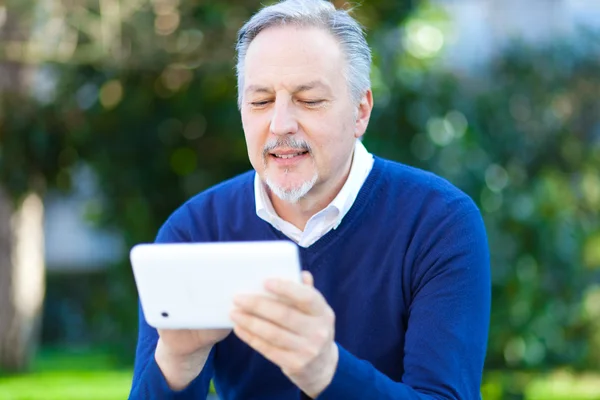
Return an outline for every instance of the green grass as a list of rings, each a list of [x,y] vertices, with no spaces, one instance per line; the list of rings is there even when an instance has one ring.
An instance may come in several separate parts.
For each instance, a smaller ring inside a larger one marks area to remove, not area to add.
[[[0,376],[0,400],[107,400],[126,399],[131,385],[132,372],[131,368],[120,368],[116,362],[108,353],[84,351],[80,352],[57,350],[44,350],[36,359],[33,365],[32,372],[24,375],[10,375]]]
[[[486,373],[482,390],[484,400],[500,400],[508,398],[521,398],[525,400],[600,400],[600,373],[575,373],[565,370],[559,370],[551,373],[494,371]]]
[[[600,399],[600,376],[582,376],[577,378],[570,376],[565,376],[561,377],[555,377],[551,379],[536,379],[526,388],[526,400],[560,400],[564,399],[575,400],[596,400]]]
[[[5,378],[0,378],[0,400],[118,400],[122,400],[127,398],[131,382],[131,370],[123,371],[59,371],[37,372],[28,375]]]

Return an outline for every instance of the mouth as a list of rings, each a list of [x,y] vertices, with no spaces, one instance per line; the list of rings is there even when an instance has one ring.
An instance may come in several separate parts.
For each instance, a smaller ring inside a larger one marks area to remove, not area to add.
[[[304,155],[308,154],[308,151],[301,151],[297,152],[292,152],[294,153],[286,152],[279,152],[269,153],[270,156],[279,159],[292,159],[296,157],[304,156]]]
[[[297,166],[310,156],[310,151],[302,149],[293,149],[289,150],[273,150],[269,152],[265,161],[265,163],[268,158],[274,165],[284,168],[291,168]]]

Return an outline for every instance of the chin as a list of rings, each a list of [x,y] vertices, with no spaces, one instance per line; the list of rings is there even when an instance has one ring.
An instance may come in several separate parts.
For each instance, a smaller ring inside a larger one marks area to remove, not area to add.
[[[313,187],[318,178],[318,174],[315,173],[313,177],[310,179],[295,185],[281,185],[274,181],[267,176],[265,182],[273,194],[283,201],[294,204],[306,196]]]

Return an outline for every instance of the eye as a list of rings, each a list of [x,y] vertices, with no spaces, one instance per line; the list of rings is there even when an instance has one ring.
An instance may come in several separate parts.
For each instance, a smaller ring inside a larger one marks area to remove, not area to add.
[[[260,101],[250,102],[250,105],[254,108],[262,108],[266,106],[267,104],[271,102],[272,101],[266,100],[262,101]]]
[[[321,106],[324,102],[324,100],[314,100],[310,101],[300,101],[304,104],[310,108],[313,108]]]

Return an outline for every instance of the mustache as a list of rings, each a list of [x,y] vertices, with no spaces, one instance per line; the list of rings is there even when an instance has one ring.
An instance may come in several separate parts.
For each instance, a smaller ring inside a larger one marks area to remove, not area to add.
[[[311,152],[311,148],[308,142],[302,139],[297,139],[293,137],[277,137],[279,138],[269,140],[265,145],[263,149],[263,156],[267,156],[269,153],[278,148],[283,148],[301,151],[304,152]]]

